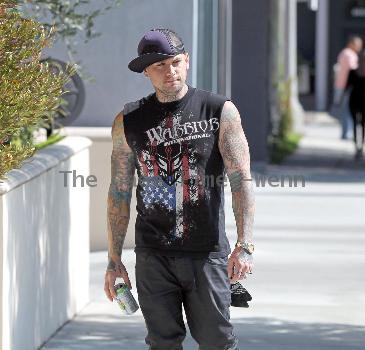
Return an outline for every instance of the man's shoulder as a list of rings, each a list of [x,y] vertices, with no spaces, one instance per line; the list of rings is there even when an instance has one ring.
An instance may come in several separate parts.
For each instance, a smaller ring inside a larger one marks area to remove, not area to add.
[[[201,95],[202,96],[206,96],[208,98],[217,98],[222,99],[229,100],[229,98],[221,94],[215,93],[211,91],[206,90],[198,88],[195,88],[195,91],[196,93]]]
[[[220,106],[226,102],[226,101],[230,101],[230,98],[227,97],[223,95],[206,90],[196,88],[195,91],[195,96],[200,97],[201,99],[214,106]]]
[[[124,107],[123,108],[123,114],[124,116],[131,115],[135,114],[137,112],[144,106],[149,102],[153,94],[149,94],[149,95],[135,101],[125,103]]]

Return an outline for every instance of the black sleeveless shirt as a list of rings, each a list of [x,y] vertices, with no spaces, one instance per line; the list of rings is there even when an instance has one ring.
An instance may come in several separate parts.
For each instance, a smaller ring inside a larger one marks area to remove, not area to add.
[[[170,256],[189,255],[208,255],[212,257],[222,257],[230,254],[230,248],[225,231],[224,202],[224,163],[218,148],[218,140],[221,112],[227,98],[213,93],[189,87],[184,97],[176,102],[160,103],[154,93],[136,102],[126,104],[124,108],[124,129],[127,142],[135,155],[138,180],[136,191],[137,207],[137,217],[135,227],[136,250],[149,250]]]

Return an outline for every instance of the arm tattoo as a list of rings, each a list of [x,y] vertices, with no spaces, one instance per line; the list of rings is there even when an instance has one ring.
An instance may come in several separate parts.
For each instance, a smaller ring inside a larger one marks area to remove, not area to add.
[[[219,139],[219,148],[223,159],[230,184],[232,193],[232,203],[237,229],[238,241],[252,242],[253,238],[253,227],[255,207],[254,193],[250,169],[250,158],[249,149],[245,135],[243,131],[240,118],[239,113],[234,104],[230,102],[226,102],[222,111]]]
[[[108,194],[107,210],[108,228],[108,254],[109,260],[108,269],[115,269],[115,262],[120,261],[123,246],[126,234],[130,216],[130,207],[135,167],[135,159],[132,151],[127,144],[124,133],[123,122],[123,117],[120,113],[114,121],[112,131],[113,145],[113,149],[111,157],[111,181]]]

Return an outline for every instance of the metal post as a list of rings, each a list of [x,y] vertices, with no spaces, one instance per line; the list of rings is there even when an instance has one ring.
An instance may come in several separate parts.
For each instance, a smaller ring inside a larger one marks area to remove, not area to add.
[[[219,0],[218,17],[218,54],[217,67],[218,71],[217,82],[217,92],[223,95],[230,97],[231,93],[231,59],[232,53],[231,49],[232,41],[232,0]]]
[[[198,42],[198,25],[199,11],[198,0],[193,0],[193,28],[192,53],[190,59],[191,59],[192,73],[192,86],[196,87],[197,86],[198,78]]]
[[[285,9],[285,36],[286,40],[285,45],[285,64],[286,62],[285,71],[285,79],[290,82],[290,103],[292,112],[293,124],[294,131],[300,132],[303,126],[304,112],[298,98],[297,66],[297,2],[292,0],[286,0]]]
[[[329,17],[328,13],[329,11],[329,7],[328,0],[321,0],[318,4],[318,8],[316,20],[316,42],[315,75],[316,76],[315,83],[315,92],[316,110],[326,110],[327,108],[328,74],[328,40],[329,36],[328,33],[329,29],[328,27]]]

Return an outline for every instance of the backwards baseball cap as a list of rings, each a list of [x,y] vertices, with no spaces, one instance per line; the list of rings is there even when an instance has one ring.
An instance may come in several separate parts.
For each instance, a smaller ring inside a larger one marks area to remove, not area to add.
[[[169,29],[157,28],[159,29],[153,29],[145,33],[138,45],[138,57],[132,60],[128,65],[129,69],[135,72],[141,73],[147,66],[185,52],[183,41],[178,36],[175,32]]]

